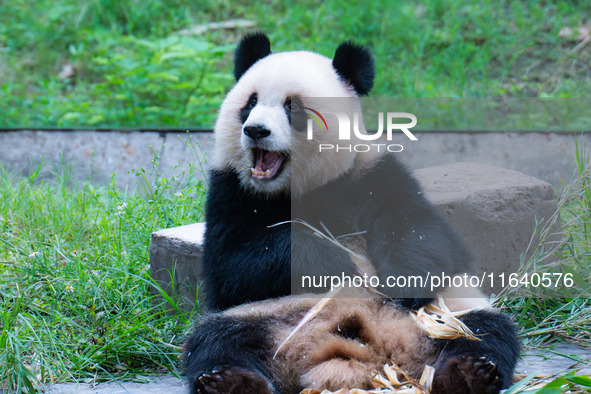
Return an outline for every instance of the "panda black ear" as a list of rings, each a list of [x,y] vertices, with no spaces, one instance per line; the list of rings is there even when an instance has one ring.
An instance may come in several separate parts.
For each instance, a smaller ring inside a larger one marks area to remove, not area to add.
[[[337,47],[332,63],[334,68],[341,78],[354,87],[358,95],[366,95],[372,90],[375,75],[374,60],[370,52],[362,46],[349,41],[341,44]]]
[[[243,74],[258,60],[267,56],[271,53],[269,39],[263,32],[258,32],[245,35],[241,40],[237,47],[234,57],[234,75],[237,82]]]

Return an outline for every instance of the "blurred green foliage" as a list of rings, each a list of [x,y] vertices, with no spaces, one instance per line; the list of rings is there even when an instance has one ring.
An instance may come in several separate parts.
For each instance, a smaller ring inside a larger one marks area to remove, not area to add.
[[[272,39],[274,51],[307,49],[331,56],[339,42],[352,39],[368,45],[376,57],[377,77],[373,95],[395,97],[588,96],[591,85],[591,45],[572,51],[577,45],[577,29],[589,23],[591,3],[572,1],[532,1],[448,0],[352,2],[345,3],[334,0],[293,2],[278,0],[251,3],[222,0],[158,0],[150,1],[128,0],[0,0],[0,127],[211,127],[225,92],[232,86],[231,61],[233,46],[244,33],[257,29],[265,31]],[[210,30],[198,35],[183,36],[178,32],[192,27],[237,18],[249,19],[258,25],[255,29]],[[62,81],[58,75],[67,63],[74,67],[76,74]],[[572,37],[558,37],[564,26],[574,30]]]

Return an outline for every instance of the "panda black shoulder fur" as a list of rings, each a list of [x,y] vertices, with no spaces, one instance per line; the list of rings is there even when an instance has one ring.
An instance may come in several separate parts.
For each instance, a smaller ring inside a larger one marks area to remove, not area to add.
[[[497,393],[510,385],[520,346],[516,338],[514,326],[506,317],[491,310],[476,310],[459,317],[482,341],[464,339],[444,340],[432,340],[417,325],[406,309],[378,298],[333,298],[315,317],[292,336],[280,350],[280,345],[310,309],[317,303],[318,299],[290,296],[246,304],[204,317],[185,346],[185,374],[191,393],[214,394],[295,394],[306,388],[337,390],[344,388],[370,389],[372,376],[385,365],[394,363],[417,380],[426,364],[435,368],[431,394],[482,394]]]
[[[392,275],[434,275],[444,272],[449,275],[467,272],[471,257],[455,232],[424,197],[417,182],[392,154],[384,155],[337,152],[317,152],[317,143],[335,143],[336,132],[314,134],[314,144],[307,140],[304,132],[294,133],[290,124],[294,102],[309,97],[329,97],[345,99],[360,111],[359,95],[367,94],[372,88],[374,76],[373,58],[367,49],[352,43],[343,43],[338,47],[332,60],[312,52],[300,51],[271,54],[269,39],[261,33],[244,36],[236,51],[234,75],[238,81],[222,104],[214,131],[216,136],[206,209],[206,227],[204,249],[204,280],[207,306],[213,310],[221,310],[247,302],[288,295],[292,287],[292,271],[318,277],[343,273],[352,276],[360,272],[348,253],[325,239],[318,238],[307,226],[293,224],[275,225],[293,219],[292,210],[298,206],[311,217],[297,216],[318,228],[325,224],[334,236],[364,232],[365,254],[374,272],[382,278]],[[399,301],[403,306],[415,307],[428,303],[432,295],[414,290]]]

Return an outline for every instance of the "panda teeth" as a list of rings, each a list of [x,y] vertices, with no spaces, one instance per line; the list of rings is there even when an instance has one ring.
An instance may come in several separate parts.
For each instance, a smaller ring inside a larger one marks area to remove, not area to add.
[[[270,169],[268,169],[265,171],[259,171],[253,168],[251,168],[251,172],[253,176],[262,177],[269,177],[271,172],[270,173]]]

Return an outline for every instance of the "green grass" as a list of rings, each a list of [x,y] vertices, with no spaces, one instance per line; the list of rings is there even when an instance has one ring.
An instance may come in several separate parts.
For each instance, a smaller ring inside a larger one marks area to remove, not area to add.
[[[524,347],[548,351],[550,344],[563,341],[591,349],[591,258],[591,169],[591,162],[583,147],[576,144],[575,161],[575,174],[572,180],[565,184],[558,202],[558,212],[552,217],[540,222],[537,233],[538,239],[530,248],[531,257],[522,263],[521,272],[559,272],[572,274],[576,285],[564,295],[549,294],[545,297],[533,298],[524,298],[521,289],[514,291],[507,288],[499,298],[499,306],[517,320]],[[560,373],[544,381],[540,378],[530,378],[508,390],[508,394],[519,392],[541,394],[570,392],[577,393],[591,392],[591,377],[577,376],[573,370]]]
[[[377,76],[373,95],[393,97],[572,96],[588,97],[591,85],[588,65],[591,60],[591,45],[572,53],[577,39],[559,38],[557,33],[564,27],[576,28],[589,23],[591,3],[571,1],[426,0],[421,2],[387,1],[343,4],[337,0],[292,2],[274,0],[254,3],[205,0],[159,0],[147,2],[136,0],[25,0],[0,2],[0,107],[2,111],[1,127],[124,127],[211,127],[224,93],[232,86],[231,67],[232,48],[246,29],[213,31],[197,36],[183,37],[178,34],[180,30],[204,23],[240,18],[252,20],[271,37],[274,51],[306,49],[332,56],[338,42],[353,39],[368,45],[376,57]],[[62,81],[57,76],[65,63],[73,64],[77,72],[75,77]]]
[[[181,345],[195,312],[172,312],[178,300],[153,297],[150,291],[148,244],[151,232],[157,229],[196,222],[203,219],[204,185],[195,179],[197,169],[191,166],[184,173],[184,179],[157,178],[154,183],[145,185],[144,193],[129,194],[118,189],[113,182],[106,187],[96,188],[89,184],[79,185],[70,182],[68,170],[56,175],[52,181],[38,180],[40,169],[28,178],[18,178],[0,170],[0,387],[11,387],[20,392],[34,392],[40,382],[77,381],[97,382],[114,378],[136,379],[140,375],[178,372]],[[544,266],[547,256],[555,255],[588,283],[591,258],[591,236],[586,229],[591,225],[591,205],[588,197],[591,175],[591,163],[580,151],[576,165],[580,173],[566,187],[559,202],[561,223],[559,244],[549,243],[544,225],[540,227],[542,236],[536,252],[525,267],[556,270],[556,265]],[[591,301],[575,296],[559,299],[505,298],[500,305],[518,321],[525,346],[540,347],[560,340],[591,347]],[[566,387],[583,388],[588,383],[575,376],[562,374],[550,384]],[[152,168],[135,172],[141,177],[158,171],[158,154]],[[540,381],[533,378],[525,388]]]
[[[77,185],[70,183],[67,171],[56,175],[55,181],[41,181],[35,178],[40,171],[25,180],[0,171],[0,389],[8,387],[33,392],[39,382],[73,380],[93,382],[123,376],[130,379],[138,372],[143,374],[171,372],[176,373],[180,354],[179,347],[191,322],[191,312],[164,312],[172,306],[151,295],[150,286],[148,245],[152,231],[202,220],[204,187],[195,177],[195,169],[191,167],[186,172],[183,187],[175,189],[178,182],[162,179],[149,186],[149,193],[130,195],[116,188],[114,182],[106,187],[96,188],[89,184]],[[174,306],[177,300],[168,299]]]
[[[559,210],[555,214],[538,225],[538,239],[530,247],[526,254],[532,256],[522,264],[521,272],[554,272],[571,274],[573,279],[573,287],[564,293],[565,287],[560,285],[557,292],[544,294],[540,292],[533,293],[542,296],[538,298],[521,298],[529,289],[506,289],[501,302],[518,321],[526,345],[534,346],[560,340],[591,347],[591,269],[591,231],[591,162],[582,148],[577,146],[576,161],[576,173],[572,181],[565,185],[558,202]]]
[[[220,103],[233,82],[231,74],[232,48],[246,29],[213,31],[197,36],[180,36],[180,30],[204,23],[239,18],[252,20],[271,37],[274,51],[305,49],[331,56],[339,42],[353,39],[369,46],[376,59],[377,75],[373,96],[406,97],[589,97],[591,85],[591,44],[575,52],[576,40],[557,37],[560,29],[590,24],[591,2],[547,1],[426,0],[421,2],[384,1],[371,3],[343,3],[335,0],[294,2],[273,0],[255,3],[202,0],[160,0],[144,2],[137,0],[25,0],[0,2],[0,127],[212,127]],[[160,178],[153,184],[146,183],[144,193],[128,194],[111,185],[104,187],[71,183],[66,169],[51,181],[38,180],[38,172],[24,180],[0,170],[0,388],[11,387],[19,391],[34,391],[39,382],[75,380],[92,381],[169,371],[177,373],[180,345],[192,318],[192,312],[171,314],[161,299],[151,296],[148,269],[148,245],[152,230],[195,222],[201,219],[205,186],[195,180],[195,168],[189,166],[183,180]],[[591,186],[589,160],[582,151],[577,151],[577,175],[560,199],[560,243],[535,245],[536,253],[525,265],[545,269],[546,256],[554,255],[588,284],[591,261]],[[501,305],[518,319],[527,346],[541,346],[556,340],[591,345],[591,302],[576,296],[559,299],[505,299]],[[550,384],[586,388],[589,383],[566,374]],[[57,75],[65,64],[74,65],[77,75],[62,81]],[[157,170],[157,156],[153,169],[137,170],[138,177]]]
[[[150,292],[148,245],[151,231],[203,220],[204,185],[195,178],[197,168],[189,166],[182,179],[158,178],[141,193],[129,194],[118,189],[113,181],[109,186],[97,188],[89,184],[80,185],[70,182],[68,170],[56,175],[51,182],[38,179],[41,167],[30,178],[18,178],[0,170],[0,388],[11,387],[19,392],[34,392],[41,382],[79,381],[96,382],[115,378],[136,379],[143,375],[171,372],[178,375],[180,347],[196,312],[172,312],[178,300],[155,297]],[[591,346],[591,304],[589,299],[574,296],[562,299],[505,298],[501,306],[517,319],[526,346],[540,347],[559,340]],[[556,255],[588,283],[590,279],[591,236],[586,229],[591,225],[591,205],[588,197],[591,172],[591,164],[581,151],[576,164],[580,172],[565,189],[560,200],[561,242],[550,245],[541,225],[542,237],[537,252],[526,265],[536,264],[537,270],[557,268],[543,266],[547,256]],[[589,382],[572,375],[562,374],[549,384],[560,386],[559,393],[567,387],[582,389]],[[140,177],[158,172],[158,154],[151,169],[135,171]],[[533,379],[524,388],[540,382]]]

